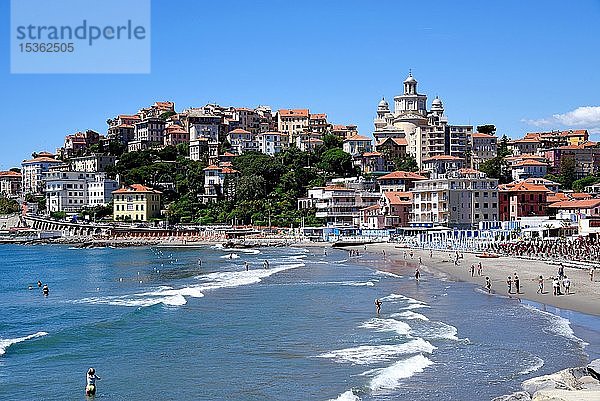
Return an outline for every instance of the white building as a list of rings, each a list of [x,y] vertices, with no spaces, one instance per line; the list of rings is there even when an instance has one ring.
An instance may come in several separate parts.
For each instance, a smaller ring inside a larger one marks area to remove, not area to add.
[[[103,206],[108,204],[112,199],[112,192],[119,188],[119,182],[115,180],[107,178],[102,172],[94,175],[93,181],[88,181],[88,206],[91,207],[102,205]]]
[[[437,97],[432,101],[431,110],[427,110],[427,96],[417,92],[417,82],[410,72],[404,83],[404,91],[402,95],[394,97],[394,112],[390,111],[388,103],[383,98],[379,103],[377,110],[377,116],[374,121],[375,128],[374,135],[377,143],[389,137],[407,138],[407,152],[414,157],[420,166],[423,160],[434,156],[449,155],[464,158],[469,145],[471,135],[473,130],[471,126],[466,125],[462,126],[449,125],[445,115],[442,101]]]
[[[415,181],[413,191],[413,217],[410,226],[419,227],[428,227],[440,225],[456,228],[467,229],[476,227],[480,221],[498,220],[498,180],[485,177],[484,173],[470,169],[463,169],[445,175],[441,175],[437,178]]]
[[[75,212],[81,210],[82,208],[100,205],[105,205],[113,199],[111,192],[119,188],[118,182],[114,180],[106,178],[104,173],[73,171],[51,171],[44,174],[46,202],[48,212]]]
[[[548,167],[548,163],[532,159],[526,159],[512,165],[512,177],[515,181],[528,179],[529,178],[542,178],[547,175]]]
[[[353,156],[362,154],[366,152],[370,152],[372,149],[372,142],[369,138],[359,135],[354,135],[347,138],[343,141],[343,150]]]
[[[288,146],[289,142],[287,135],[282,133],[276,132],[264,132],[256,135],[255,140],[258,146],[258,150],[264,154],[273,155],[282,151]]]
[[[242,129],[237,129],[230,131],[227,135],[227,140],[230,144],[232,149],[236,154],[240,155],[246,152],[259,150],[259,144],[255,139],[255,135],[249,131]]]
[[[5,197],[14,197],[18,196],[21,192],[22,178],[22,174],[18,172],[12,171],[0,171],[0,194]]]
[[[22,189],[25,194],[29,193],[34,194],[41,194],[44,189],[43,174],[49,171],[50,167],[62,165],[63,161],[45,156],[39,156],[30,160],[24,160],[22,163],[22,177],[23,181],[22,185]]]
[[[232,199],[235,194],[235,177],[237,177],[239,173],[238,171],[228,167],[221,167],[214,165],[210,165],[204,169],[204,194],[202,197],[203,203],[214,202],[220,199]]]
[[[72,171],[98,172],[102,172],[106,171],[106,168],[110,166],[114,166],[116,161],[116,156],[111,156],[96,153],[88,156],[76,157],[70,159],[71,167]]]

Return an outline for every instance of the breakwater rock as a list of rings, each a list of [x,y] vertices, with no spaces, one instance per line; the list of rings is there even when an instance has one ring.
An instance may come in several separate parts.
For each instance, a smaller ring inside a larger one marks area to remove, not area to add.
[[[515,393],[494,398],[492,401],[575,401],[600,400],[600,358],[591,362],[586,367],[571,368],[562,370],[552,374],[536,377],[527,380],[522,383],[523,390]]]

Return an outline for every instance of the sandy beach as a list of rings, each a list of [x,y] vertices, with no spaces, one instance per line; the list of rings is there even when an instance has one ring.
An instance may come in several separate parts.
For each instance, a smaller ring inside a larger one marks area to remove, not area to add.
[[[571,281],[570,295],[553,296],[551,277],[557,275],[559,265],[550,262],[509,257],[502,257],[491,259],[479,258],[476,254],[464,253],[457,266],[454,263],[455,253],[451,251],[433,251],[432,258],[428,250],[404,248],[400,248],[395,244],[382,243],[367,245],[367,251],[383,258],[390,262],[385,269],[393,273],[405,275],[413,275],[420,256],[422,263],[420,270],[423,278],[430,274],[442,275],[453,280],[471,282],[478,285],[484,290],[485,276],[490,277],[492,284],[492,294],[512,297],[516,300],[525,299],[540,303],[593,315],[600,316],[600,270],[595,271],[594,282],[590,281],[588,269],[565,266],[565,274]],[[519,275],[521,291],[518,295],[513,285],[513,294],[508,294],[507,276],[514,276],[515,271]],[[476,268],[474,277],[471,276],[471,265],[477,265],[482,262],[482,275],[478,277]],[[544,277],[544,293],[537,295],[538,279],[540,275]],[[407,255],[405,260],[404,253],[409,254],[412,249],[414,257]],[[365,247],[353,247],[361,252]]]

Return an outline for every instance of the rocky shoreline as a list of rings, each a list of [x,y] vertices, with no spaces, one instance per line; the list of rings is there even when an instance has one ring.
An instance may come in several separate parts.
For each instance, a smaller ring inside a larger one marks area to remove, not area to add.
[[[522,383],[522,391],[494,398],[492,401],[596,401],[600,400],[600,359],[596,359],[584,367],[570,368],[551,374],[532,378],[527,380]]]

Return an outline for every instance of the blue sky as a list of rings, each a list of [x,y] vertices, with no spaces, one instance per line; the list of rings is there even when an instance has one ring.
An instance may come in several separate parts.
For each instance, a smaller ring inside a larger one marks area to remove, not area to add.
[[[402,82],[411,68],[419,84],[419,92],[427,94],[429,102],[439,94],[451,123],[476,125],[486,123],[496,124],[499,134],[517,137],[528,131],[587,127],[600,134],[600,46],[600,1],[459,1],[408,2],[404,1],[251,1],[216,2],[184,0],[152,0],[152,62],[150,74],[78,74],[28,75],[10,74],[9,46],[10,12],[8,0],[0,0],[0,55],[0,107],[4,145],[0,149],[0,170],[18,165],[34,151],[53,150],[62,144],[64,135],[89,128],[106,133],[106,119],[121,113],[131,113],[158,100],[174,100],[177,110],[210,102],[249,107],[266,104],[274,109],[307,107],[313,112],[325,112],[333,123],[357,125],[364,136],[372,133],[372,120],[381,95],[389,100],[402,91]]]

